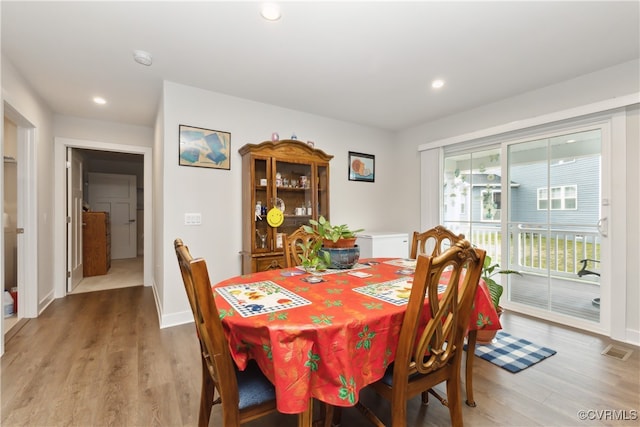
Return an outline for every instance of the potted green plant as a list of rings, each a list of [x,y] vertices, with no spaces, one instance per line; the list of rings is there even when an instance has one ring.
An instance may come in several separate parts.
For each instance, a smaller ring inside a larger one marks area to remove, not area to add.
[[[352,247],[355,245],[356,237],[356,233],[363,231],[363,229],[351,230],[346,224],[336,225],[332,225],[324,216],[320,216],[317,221],[312,219],[309,222],[311,226],[305,224],[304,228],[306,232],[315,234],[323,240],[323,247]]]
[[[329,253],[325,251],[321,252],[322,242],[320,239],[315,241],[299,242],[297,247],[301,247],[302,252],[300,255],[301,265],[306,271],[312,273],[326,270],[331,263],[330,257]]]
[[[330,261],[327,265],[328,268],[344,269],[352,267],[359,260],[359,248],[355,245],[356,237],[356,233],[363,231],[363,229],[351,230],[346,224],[336,225],[332,225],[324,216],[320,216],[317,221],[312,219],[309,221],[310,225],[303,225],[305,232],[314,234],[319,237],[318,243],[309,252],[308,263],[316,262],[314,257],[319,257],[318,263],[324,263],[328,254]]]
[[[499,317],[504,311],[500,305],[500,300],[504,290],[504,287],[492,278],[497,274],[514,274],[521,275],[521,273],[515,270],[501,270],[499,263],[492,264],[492,258],[488,255],[486,255],[483,266],[482,273],[482,278],[486,284],[490,294],[493,304]],[[498,330],[484,330],[480,329],[477,334],[477,343],[488,343],[492,341]]]

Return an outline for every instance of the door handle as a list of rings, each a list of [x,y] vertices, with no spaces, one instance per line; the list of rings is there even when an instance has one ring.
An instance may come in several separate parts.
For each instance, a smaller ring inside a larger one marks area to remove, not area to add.
[[[16,230],[16,234],[24,234],[24,228],[17,228]]]
[[[135,219],[130,219],[129,222],[132,223],[136,221]]]
[[[597,228],[600,235],[604,237],[608,237],[608,219],[609,218],[606,217],[599,219],[597,224]]]

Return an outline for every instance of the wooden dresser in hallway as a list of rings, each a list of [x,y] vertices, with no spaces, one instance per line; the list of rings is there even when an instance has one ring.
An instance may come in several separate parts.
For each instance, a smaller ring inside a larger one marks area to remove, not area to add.
[[[83,212],[83,273],[84,277],[100,275],[106,274],[111,266],[111,252],[110,221],[108,212]]]

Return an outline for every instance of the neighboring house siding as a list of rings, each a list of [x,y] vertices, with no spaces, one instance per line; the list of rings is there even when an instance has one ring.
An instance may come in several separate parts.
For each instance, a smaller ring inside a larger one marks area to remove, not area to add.
[[[599,219],[600,213],[599,199],[600,195],[599,179],[600,175],[600,159],[591,157],[576,160],[567,164],[552,166],[550,171],[551,177],[551,187],[558,186],[577,185],[577,210],[550,210],[550,223],[581,225],[595,225]],[[536,223],[547,223],[547,211],[537,209],[537,189],[546,186],[548,170],[545,164],[534,164],[512,168],[510,181],[518,183],[519,187],[512,188],[512,197],[511,204],[512,208],[511,217],[513,222]]]

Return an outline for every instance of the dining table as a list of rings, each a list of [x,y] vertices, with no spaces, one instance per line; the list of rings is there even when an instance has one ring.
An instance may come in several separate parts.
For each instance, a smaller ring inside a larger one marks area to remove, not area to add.
[[[232,277],[212,286],[217,308],[229,343],[229,349],[238,369],[243,370],[253,358],[267,378],[275,385],[278,412],[298,415],[298,426],[312,426],[314,400],[337,406],[347,407],[356,405],[361,390],[381,378],[394,359],[398,338],[412,283],[416,260],[399,258],[363,258],[350,269],[309,273],[300,267],[266,271]],[[467,355],[467,403],[474,407],[471,382],[476,331],[480,329],[495,330],[502,328],[486,284],[481,280],[478,286],[470,319]]]

